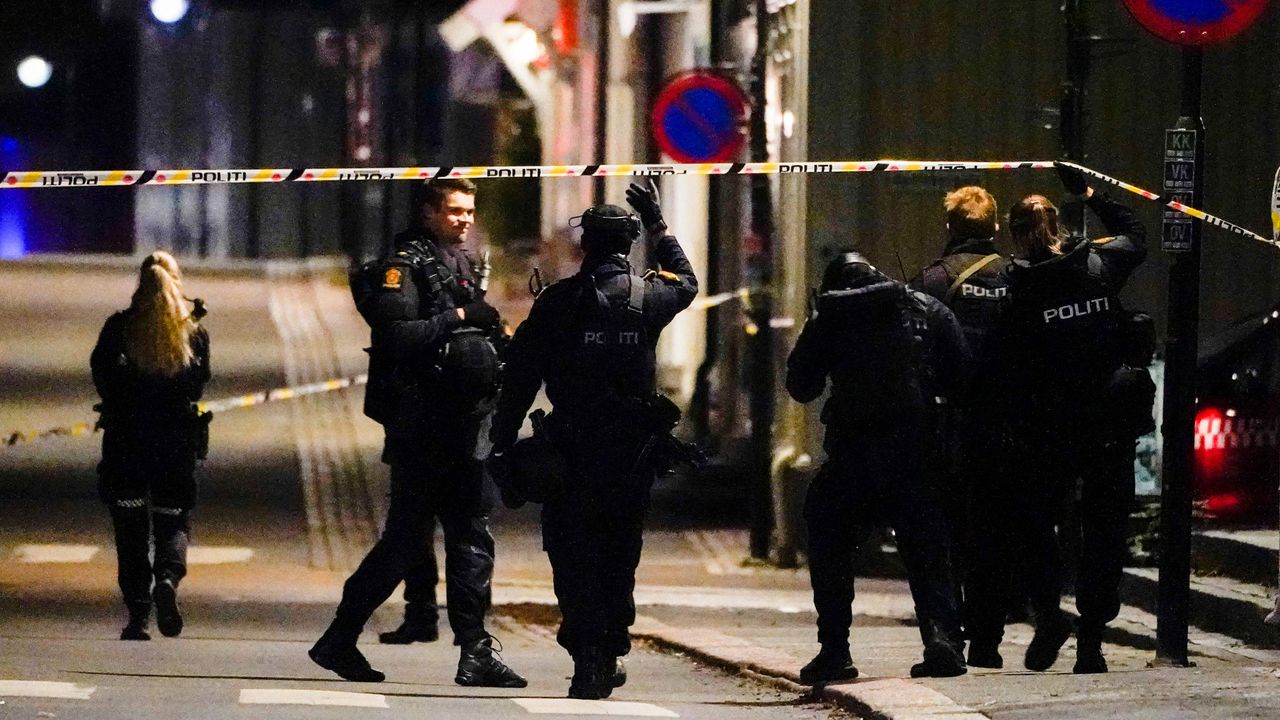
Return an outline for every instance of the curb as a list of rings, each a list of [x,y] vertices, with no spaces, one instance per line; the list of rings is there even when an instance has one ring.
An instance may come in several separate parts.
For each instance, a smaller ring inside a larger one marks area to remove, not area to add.
[[[798,668],[802,662],[787,653],[757,646],[745,640],[713,631],[674,628],[649,617],[638,616],[631,634],[665,649],[677,651],[730,672],[746,674],[783,689],[830,702],[873,720],[987,720],[988,716],[956,703],[945,695],[920,684],[897,678],[865,679],[839,684],[808,686],[799,683]]]

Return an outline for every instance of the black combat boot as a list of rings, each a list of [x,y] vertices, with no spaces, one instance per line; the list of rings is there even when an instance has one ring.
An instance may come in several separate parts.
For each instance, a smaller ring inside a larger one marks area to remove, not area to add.
[[[488,636],[467,643],[462,646],[455,682],[460,685],[472,687],[522,688],[527,686],[527,680],[505,665],[492,648],[492,638]]]
[[[183,619],[178,607],[176,596],[176,588],[172,579],[164,577],[157,581],[152,592],[152,598],[155,606],[157,625],[161,633],[167,637],[177,637],[183,630]]]
[[[962,652],[963,644],[936,622],[926,621],[921,628],[921,634],[925,644],[922,661],[910,667],[910,676],[914,678],[925,677],[953,677],[967,674],[967,669]]]
[[[307,654],[319,666],[335,673],[345,680],[356,682],[382,682],[385,678],[385,674],[373,668],[356,646],[354,638],[342,638],[331,626],[326,632],[313,646]]]
[[[589,647],[581,649],[573,655],[574,663],[574,672],[568,692],[568,698],[595,700],[607,698],[613,690],[617,669],[617,661],[603,653],[599,648]]]
[[[1056,662],[1060,649],[1072,633],[1071,623],[1059,611],[1042,618],[1037,618],[1036,629],[1032,640],[1027,649],[1023,664],[1027,669],[1039,672],[1047,670]]]
[[[971,639],[968,653],[968,666],[998,669],[1003,667],[1003,660],[998,651],[999,646],[998,642],[975,639]]]
[[[151,606],[150,602],[132,602],[126,603],[129,614],[129,620],[121,632],[120,640],[148,641],[152,638],[147,631],[149,624]]]
[[[820,683],[835,682],[856,679],[859,675],[857,668],[853,665],[848,646],[839,647],[832,647],[824,646],[814,658],[800,670],[800,683],[811,685]]]
[[[1073,674],[1090,674],[1107,673],[1109,669],[1101,648],[1101,631],[1083,630],[1077,633],[1077,650],[1076,661],[1073,668]]]
[[[627,670],[622,657],[616,657],[613,664],[614,667],[611,684],[613,688],[618,688],[624,686],[627,681]]]
[[[440,639],[440,631],[436,626],[437,621],[432,615],[431,618],[411,604],[404,606],[404,620],[399,627],[388,633],[378,633],[378,642],[386,644],[432,643]]]

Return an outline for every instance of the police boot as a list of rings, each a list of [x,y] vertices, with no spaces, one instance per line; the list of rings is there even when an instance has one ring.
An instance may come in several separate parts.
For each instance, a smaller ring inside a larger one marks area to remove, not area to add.
[[[998,669],[1003,667],[1003,660],[998,651],[999,642],[974,639],[970,641],[968,653],[968,666]]]
[[[613,672],[611,684],[613,688],[619,688],[626,684],[627,680],[627,670],[624,661],[622,657],[618,657],[614,659],[613,668]]]
[[[435,642],[439,637],[436,618],[428,618],[424,612],[413,604],[408,604],[406,609],[404,622],[397,629],[379,634],[379,642],[383,644],[394,644],[401,645],[416,642]]]
[[[848,645],[841,647],[824,646],[814,658],[802,668],[799,675],[801,683],[811,685],[821,683],[842,681],[856,679],[859,673],[857,669],[852,662]]]
[[[588,647],[580,650],[573,655],[574,663],[574,672],[568,692],[568,698],[595,700],[607,698],[613,690],[617,671],[616,661],[605,654],[598,648]],[[625,682],[625,673],[622,680]]]
[[[177,637],[183,629],[183,619],[178,607],[176,596],[176,586],[172,579],[164,577],[157,581],[152,592],[152,598],[155,605],[157,625],[161,633],[167,637]]]
[[[129,614],[129,620],[121,632],[120,640],[149,641],[151,638],[147,630],[149,623],[151,608],[151,604],[147,602],[131,602],[126,604]]]
[[[921,634],[925,641],[923,660],[910,668],[911,678],[930,677],[953,677],[966,674],[967,670],[962,651],[962,644],[936,622],[928,621],[922,625]]]
[[[1040,672],[1047,670],[1056,662],[1060,649],[1072,633],[1071,623],[1059,611],[1044,617],[1038,617],[1033,638],[1027,649],[1024,660],[1024,665],[1027,669]]]
[[[1101,650],[1101,631],[1089,631],[1081,630],[1077,636],[1077,650],[1076,661],[1073,668],[1073,674],[1088,674],[1107,673],[1109,668]]]
[[[492,648],[492,636],[486,636],[478,640],[466,643],[462,647],[455,682],[460,685],[474,687],[523,688],[527,686],[527,680],[505,665]]]
[[[372,668],[367,660],[356,647],[354,638],[342,638],[331,626],[326,632],[313,646],[307,654],[319,666],[336,674],[346,680],[354,682],[382,682],[385,678],[384,673]]]

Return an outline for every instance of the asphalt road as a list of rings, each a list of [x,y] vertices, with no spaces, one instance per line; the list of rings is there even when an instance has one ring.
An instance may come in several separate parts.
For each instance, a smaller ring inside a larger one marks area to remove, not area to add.
[[[532,681],[527,691],[470,690],[452,684],[457,651],[446,642],[405,648],[378,646],[372,634],[398,623],[398,600],[378,611],[362,645],[389,681],[371,686],[343,682],[311,664],[304,653],[331,616],[346,575],[378,532],[387,473],[378,460],[380,429],[359,414],[360,388],[220,413],[216,418],[194,528],[190,575],[179,592],[188,624],[181,638],[129,644],[116,639],[124,618],[115,583],[109,520],[93,489],[101,436],[59,437],[0,448],[0,696],[0,718],[75,717],[332,717],[379,716],[497,717],[607,715],[701,718],[810,718],[842,716],[842,712],[648,647],[632,653],[630,681],[607,706],[562,702],[572,663],[551,637],[551,626],[499,610],[492,630],[505,644],[504,657]],[[206,400],[362,373],[367,332],[350,306],[347,290],[327,274],[300,279],[277,267],[265,277],[188,271],[186,293],[209,301],[214,375]],[[56,269],[0,265],[0,434],[84,422],[96,398],[87,369],[89,351],[107,314],[127,304],[134,280],[133,267]],[[744,566],[741,494],[735,487],[667,484],[659,486],[636,594],[642,609],[766,608],[790,614],[810,611],[804,574]],[[540,548],[534,509],[496,516],[498,563],[494,600],[501,606],[551,603],[549,568]],[[865,585],[871,595],[905,593],[899,582]]]

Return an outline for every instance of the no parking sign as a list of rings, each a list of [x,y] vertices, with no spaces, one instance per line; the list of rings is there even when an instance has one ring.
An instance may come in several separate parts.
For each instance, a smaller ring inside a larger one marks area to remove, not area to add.
[[[1251,25],[1267,7],[1269,0],[1124,0],[1126,6],[1132,15],[1149,31],[1161,38],[1179,45],[1194,46],[1218,43],[1230,39]]]
[[[734,82],[713,71],[695,70],[676,77],[660,92],[652,114],[652,125],[655,138],[662,151],[680,163],[717,163],[734,161],[746,139],[742,129],[747,105],[747,98]]]

